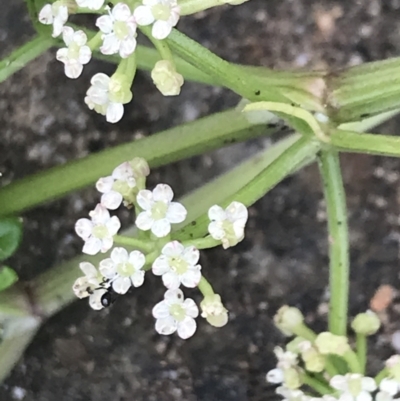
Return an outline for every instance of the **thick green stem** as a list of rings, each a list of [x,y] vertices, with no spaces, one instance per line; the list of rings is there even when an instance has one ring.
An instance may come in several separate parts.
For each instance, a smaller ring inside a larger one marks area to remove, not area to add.
[[[216,247],[221,245],[221,241],[220,240],[216,240],[210,236],[208,236],[204,238],[192,239],[194,240],[183,241],[182,243],[185,247],[192,246],[200,250],[201,249],[208,249]]]
[[[329,331],[336,335],[346,336],[347,316],[349,285],[349,246],[346,202],[340,166],[339,156],[337,152],[333,150],[321,150],[319,157],[319,162],[320,172],[322,179],[324,196],[326,204],[328,220],[330,269],[329,280],[330,292]]]
[[[357,355],[359,362],[362,375],[363,374],[365,374],[367,355],[367,336],[363,335],[364,334],[357,333],[356,336],[356,345]]]
[[[313,389],[317,392],[322,395],[331,394],[333,391],[330,386],[326,383],[324,383],[308,374],[303,374],[305,375],[301,377],[304,383],[305,384]]]
[[[343,357],[347,363],[348,367],[350,372],[355,373],[362,373],[362,369],[358,358],[356,354],[352,351],[351,350],[349,351],[343,355]]]
[[[143,251],[147,253],[151,252],[154,248],[153,243],[148,240],[142,240],[137,238],[124,236],[120,235],[116,235],[113,237],[115,245],[125,245],[130,247],[136,249]]]
[[[204,297],[214,295],[214,291],[210,283],[202,276],[200,281],[198,285],[198,287],[200,291]]]

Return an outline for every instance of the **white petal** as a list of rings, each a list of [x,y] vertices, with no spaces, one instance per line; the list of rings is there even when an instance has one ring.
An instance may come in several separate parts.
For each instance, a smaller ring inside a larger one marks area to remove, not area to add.
[[[46,4],[41,10],[38,17],[39,21],[43,24],[48,25],[53,23],[53,17],[52,8],[51,4]]]
[[[138,193],[136,200],[139,206],[144,210],[150,210],[154,203],[153,196],[152,192],[148,190],[140,190]]]
[[[380,390],[388,393],[393,396],[394,395],[398,392],[399,386],[399,385],[396,381],[392,379],[384,378],[381,382],[379,386],[379,388]]]
[[[113,33],[109,33],[111,34],[108,34],[104,37],[102,46],[100,48],[101,53],[105,54],[106,55],[110,55],[118,53],[120,46],[121,42]]]
[[[80,268],[85,275],[86,276],[89,278],[93,278],[97,277],[98,273],[97,270],[94,265],[88,262],[81,262],[79,265]]]
[[[112,192],[105,193],[102,195],[101,200],[101,204],[110,210],[115,210],[120,206],[123,201],[123,197],[120,193],[115,191],[110,191]]]
[[[188,317],[195,318],[198,316],[199,312],[198,308],[196,304],[192,299],[188,298],[183,302],[183,306]]]
[[[79,62],[84,65],[88,63],[91,59],[92,53],[89,47],[87,46],[82,46],[79,51]]]
[[[171,257],[181,256],[183,253],[185,249],[183,245],[178,241],[172,241],[168,243],[162,248],[162,254]]]
[[[117,216],[112,216],[106,224],[106,226],[110,235],[110,236],[114,236],[118,231],[120,229],[121,225],[120,221]]]
[[[126,58],[134,52],[136,48],[137,43],[135,38],[133,37],[128,37],[121,42],[119,49],[119,53],[122,58]]]
[[[175,272],[169,271],[162,275],[162,281],[166,288],[171,289],[178,289],[180,285],[180,281],[178,276]]]
[[[100,31],[106,34],[108,34],[112,32],[113,30],[113,22],[112,18],[108,15],[103,15],[98,18],[97,18],[95,26],[96,25],[100,30]]]
[[[226,211],[228,218],[232,221],[241,221],[243,225],[244,224],[245,224],[248,218],[248,210],[245,206],[245,205],[239,202],[233,202],[227,207]]]
[[[172,317],[168,317],[163,319],[158,319],[156,320],[155,329],[159,334],[165,335],[169,335],[175,332],[177,328],[177,323]]]
[[[162,319],[167,318],[170,316],[169,311],[169,307],[165,301],[161,301],[154,306],[152,310],[152,315],[157,319]]]
[[[100,251],[103,253],[104,253],[111,249],[113,245],[113,238],[111,237],[105,237],[107,238],[103,238],[101,242],[101,247]]]
[[[132,282],[132,283],[134,287],[138,287],[142,285],[144,281],[145,272],[141,270],[136,272],[130,277]]]
[[[68,54],[68,49],[66,48],[59,48],[61,49],[57,50],[56,57],[57,60],[65,64],[69,59]]]
[[[193,246],[188,246],[190,247],[185,248],[182,256],[185,261],[189,264],[194,266],[198,262],[200,257],[200,253],[198,249]]]
[[[218,222],[212,221],[208,226],[208,231],[213,238],[217,240],[222,240],[225,236],[225,232],[221,226]]]
[[[169,17],[168,22],[172,27],[174,26],[178,23],[180,16],[180,10],[179,6],[176,6],[171,9],[170,19]]]
[[[151,228],[151,232],[157,237],[160,238],[164,237],[169,234],[171,230],[171,226],[168,220],[166,219],[155,220]]]
[[[362,389],[367,391],[370,392],[374,391],[378,388],[374,379],[370,377],[363,377],[361,380],[362,385]]]
[[[173,198],[173,193],[172,189],[169,185],[165,184],[159,184],[154,188],[153,193],[153,198],[155,202],[162,201],[166,202],[170,202]]]
[[[107,108],[106,117],[107,122],[114,123],[120,121],[122,117],[124,112],[124,108],[122,104],[118,103],[110,102],[110,103]]]
[[[69,61],[65,63],[65,68],[64,66],[65,71],[65,75],[69,78],[74,79],[78,78],[81,74],[83,70],[83,66],[82,65],[79,61],[75,60],[69,60]]]
[[[266,378],[267,382],[274,384],[279,384],[283,382],[284,377],[282,369],[276,368],[271,370],[267,373]]]
[[[77,45],[81,47],[85,45],[87,41],[87,37],[85,33],[81,30],[77,30],[73,35],[73,40]]]
[[[141,230],[142,230],[146,231],[150,229],[154,223],[154,219],[151,217],[150,213],[146,212],[141,212],[137,217],[135,223],[137,227]]]
[[[372,397],[370,393],[367,391],[362,391],[357,395],[356,400],[357,401],[372,401]]]
[[[58,8],[58,13],[55,19],[58,19],[63,26],[67,21],[68,19],[68,7],[65,5],[63,5]]]
[[[105,277],[109,279],[113,279],[116,274],[116,266],[112,260],[111,258],[106,258],[101,261],[99,265],[99,270],[101,274]]]
[[[129,262],[133,265],[136,270],[139,270],[144,266],[145,262],[145,257],[143,253],[137,250],[133,251],[129,254]]]
[[[69,44],[73,41],[74,35],[74,29],[68,26],[64,26],[63,29],[62,33],[63,35],[63,40],[66,45],[69,46]]]
[[[169,305],[176,304],[176,303],[180,304],[182,303],[184,299],[184,295],[182,291],[180,289],[176,289],[174,290],[167,290],[164,295],[165,302]]]
[[[131,16],[131,12],[128,5],[124,3],[119,3],[115,5],[115,6],[112,10],[112,14],[116,21],[125,21]]]
[[[154,17],[151,11],[150,7],[143,6],[139,6],[135,9],[133,14],[138,25],[144,25],[142,26],[148,25],[154,22]]]
[[[170,270],[170,267],[168,263],[168,259],[165,255],[161,255],[153,262],[152,267],[152,271],[154,275],[160,276],[164,274]]]
[[[126,181],[129,179],[133,178],[133,171],[131,166],[129,162],[124,162],[118,166],[114,169],[112,174],[112,178],[116,180]]]
[[[196,322],[193,318],[189,317],[186,317],[182,322],[178,322],[178,326],[177,330],[179,337],[183,339],[187,339],[191,337],[195,333],[197,326]]]
[[[177,202],[171,202],[168,208],[166,216],[167,218],[170,222],[175,224],[180,223],[184,221],[187,215],[187,211],[185,207],[181,204]]]
[[[90,218],[91,217],[94,224],[106,224],[110,218],[110,216],[109,212],[105,207],[100,204],[97,204],[95,208],[95,209],[90,212],[89,213]]]
[[[93,226],[92,222],[88,219],[86,218],[81,218],[76,222],[75,226],[75,230],[78,236],[85,240],[86,240],[90,237],[92,233]]]
[[[111,176],[106,176],[108,177],[103,177],[99,179],[96,183],[96,189],[101,193],[106,193],[111,191],[114,183],[114,178]]]
[[[98,239],[93,237],[86,240],[86,241],[83,247],[82,252],[86,254],[93,255],[97,254],[101,249],[102,245],[102,241]]]
[[[94,86],[105,91],[107,91],[109,87],[110,77],[103,73],[96,73],[92,78],[90,82]]]
[[[112,260],[115,264],[124,263],[128,261],[128,252],[125,248],[119,247],[117,247],[113,249],[110,256]]]
[[[201,274],[200,270],[190,270],[188,271],[182,275],[180,279],[183,285],[188,288],[195,288],[199,283],[201,278]]]
[[[101,303],[101,299],[103,295],[108,291],[105,290],[98,290],[89,296],[89,304],[92,309],[97,310],[103,309],[103,305]]]
[[[210,208],[208,212],[208,216],[210,220],[219,221],[225,220],[226,218],[226,214],[224,210],[220,206],[216,205],[215,205],[211,207]]]
[[[332,388],[343,391],[346,391],[347,387],[347,380],[344,376],[340,375],[336,375],[332,377],[329,383]]]
[[[126,277],[118,277],[113,281],[112,286],[115,292],[119,293],[120,294],[124,294],[128,291],[131,286],[131,282],[130,278]]]
[[[172,30],[172,28],[171,24],[166,21],[157,20],[153,25],[152,32],[152,36],[156,39],[161,40],[165,39],[169,35]]]

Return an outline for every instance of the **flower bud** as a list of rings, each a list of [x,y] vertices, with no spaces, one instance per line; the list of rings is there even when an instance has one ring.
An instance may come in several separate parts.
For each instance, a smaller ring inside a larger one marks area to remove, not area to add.
[[[150,173],[150,169],[148,164],[146,160],[140,157],[136,157],[130,161],[130,164],[132,168],[134,177],[137,179],[138,178],[147,177]]]
[[[304,320],[304,317],[300,310],[294,307],[289,307],[288,305],[284,305],[279,309],[274,317],[274,322],[277,327],[287,336],[293,336],[293,330],[298,326],[302,324]]]
[[[320,353],[324,355],[329,354],[337,355],[342,356],[347,352],[351,350],[350,346],[349,346],[347,337],[335,335],[329,332],[323,332],[318,335],[315,341],[315,345]]]
[[[283,371],[284,380],[284,386],[292,390],[297,389],[303,384],[302,381],[300,373],[298,368],[292,367],[287,369]]]
[[[175,96],[180,94],[181,88],[184,82],[183,76],[181,74],[177,73],[175,68],[171,61],[167,60],[159,60],[155,65],[151,73],[152,80],[160,92],[165,96]]]
[[[200,304],[202,311],[201,316],[206,319],[209,324],[215,327],[221,327],[227,324],[228,320],[228,312],[223,305],[221,301],[221,297],[217,294],[206,296]]]
[[[367,311],[366,313],[361,313],[357,315],[354,319],[351,324],[352,329],[358,334],[362,334],[367,336],[375,334],[379,330],[381,323],[378,317],[375,313],[371,311]]]
[[[303,343],[299,344],[299,350],[300,348],[302,358],[305,364],[306,370],[313,372],[322,372],[325,367],[325,358],[316,348],[310,341],[303,341]]]

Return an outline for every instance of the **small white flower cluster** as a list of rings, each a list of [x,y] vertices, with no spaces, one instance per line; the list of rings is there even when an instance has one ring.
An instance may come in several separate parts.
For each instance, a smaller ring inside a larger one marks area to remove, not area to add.
[[[105,0],[58,0],[53,3],[45,5],[41,10],[38,17],[40,22],[53,27],[52,37],[57,37],[61,35],[66,46],[58,50],[56,58],[64,64],[65,73],[68,78],[76,79],[81,75],[84,65],[90,62],[93,51],[98,49],[104,55],[119,55],[123,61],[134,54],[137,44],[136,39],[138,26],[152,25],[152,36],[157,40],[162,40],[168,37],[174,27],[178,22],[180,15],[180,9],[176,0],[142,0],[142,4],[134,7],[124,2],[115,2],[112,8],[105,4]],[[87,92],[85,102],[90,109],[106,116],[107,121],[113,123],[117,122],[122,118],[124,111],[123,105],[130,102],[132,98],[132,94],[130,90],[134,76],[135,66],[130,66],[129,71],[117,72],[111,77],[101,73],[95,74],[91,81],[91,86]],[[178,95],[183,84],[183,77],[176,72],[174,64],[169,60],[161,60],[156,63],[152,72],[153,81],[159,90],[166,96]],[[86,34],[81,30],[74,31],[72,27],[66,26],[69,14],[84,11],[103,14],[98,17],[95,23],[100,32],[89,41]]]
[[[154,275],[161,276],[162,281],[167,290],[162,301],[153,307],[153,315],[156,319],[155,330],[161,334],[171,334],[175,332],[183,339],[191,337],[197,328],[195,319],[199,314],[199,309],[193,300],[189,298],[185,299],[181,287],[193,288],[198,287],[202,279],[199,250],[193,245],[186,246],[175,240],[169,240],[172,225],[181,223],[186,219],[187,213],[186,208],[180,203],[173,201],[173,191],[168,184],[159,184],[151,191],[145,188],[145,182],[150,170],[146,161],[138,157],[116,167],[110,176],[100,178],[95,185],[101,195],[101,201],[89,214],[90,218],[81,218],[76,222],[75,231],[84,240],[83,253],[90,255],[111,251],[110,256],[100,261],[98,268],[88,262],[81,262],[80,267],[85,276],[77,279],[72,288],[78,298],[89,297],[89,303],[92,308],[98,310],[110,304],[115,294],[125,294],[132,287],[138,287],[143,284],[146,270],[151,269]],[[210,237],[220,241],[224,248],[235,245],[244,238],[244,227],[247,220],[247,208],[239,202],[232,202],[225,211],[217,205],[212,206],[209,211],[210,220],[209,229]],[[117,217],[110,215],[109,210],[116,210],[122,204],[136,211],[135,226],[144,233],[138,238],[144,238],[147,254],[137,250],[130,252],[122,247],[113,247],[114,239],[122,225]],[[202,315],[212,326],[221,327],[227,323],[228,315],[218,294],[208,293],[201,303]]]

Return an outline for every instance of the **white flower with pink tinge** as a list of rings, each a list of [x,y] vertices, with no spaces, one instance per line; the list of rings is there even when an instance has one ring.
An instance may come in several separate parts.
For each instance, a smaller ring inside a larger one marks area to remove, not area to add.
[[[192,336],[196,330],[197,326],[195,319],[199,313],[198,307],[192,299],[188,298],[185,301],[183,293],[179,288],[175,290],[167,290],[164,296],[164,300],[155,305],[152,311],[153,316],[157,319],[155,326],[156,331],[160,334],[169,335],[177,331],[178,335],[183,339],[186,339]]]
[[[244,238],[244,230],[248,217],[248,212],[246,207],[242,203],[233,201],[225,210],[217,205],[211,207],[208,212],[208,216],[211,221],[208,227],[208,231],[213,238],[217,240],[221,240],[223,248],[225,249],[229,247],[234,246]]]
[[[136,40],[137,32],[136,34],[137,25],[128,5],[124,3],[118,3],[109,11],[109,15],[104,15],[98,18],[95,25],[103,32],[102,38],[103,40],[103,44],[100,48],[101,53],[108,55],[119,53],[122,58],[126,58],[134,52],[137,44]]]
[[[68,21],[68,8],[64,1],[56,1],[53,3],[44,5],[39,13],[38,18],[41,23],[47,25],[53,25],[53,30],[52,37],[58,37],[62,32],[64,24]]]
[[[194,288],[199,284],[201,277],[201,267],[198,263],[200,255],[200,251],[193,246],[185,247],[177,241],[173,241],[166,244],[161,251],[162,254],[153,262],[152,269],[153,273],[158,276],[162,276],[163,284],[169,289],[177,289],[181,284],[189,288]]]
[[[86,46],[87,38],[86,34],[82,30],[75,31],[70,27],[65,26],[63,29],[63,39],[67,47],[66,48],[62,48],[57,51],[56,58],[63,63],[64,63],[65,73],[67,77],[74,79],[78,78],[81,74],[83,69],[83,65],[88,63],[90,61],[92,53],[89,47]]]
[[[180,9],[176,0],[143,0],[142,5],[137,7],[134,11],[134,16],[138,25],[146,26],[147,25],[153,24],[152,31],[152,36],[157,39],[161,40],[166,38],[170,33],[172,29],[178,22],[180,15]]]
[[[86,218],[79,219],[75,225],[75,231],[85,242],[82,252],[93,256],[99,252],[104,253],[111,249],[113,242],[113,236],[116,235],[121,225],[119,219],[115,216],[111,217],[107,209],[99,203],[94,210],[89,213],[91,220]]]
[[[77,5],[82,8],[87,8],[91,10],[99,10],[103,5],[105,0],[76,0]]]
[[[97,190],[102,193],[101,200],[101,204],[108,209],[113,210],[117,209],[123,201],[124,197],[128,197],[133,189],[136,187],[136,182],[131,164],[129,162],[125,162],[115,168],[111,176],[103,177],[98,180],[96,184]]]
[[[186,218],[187,212],[184,206],[177,202],[172,202],[173,196],[173,192],[170,186],[166,184],[158,184],[153,191],[145,190],[139,191],[136,200],[138,204],[144,211],[139,214],[136,219],[136,224],[138,228],[145,231],[150,230],[158,238],[164,237],[170,233],[171,229],[171,224],[175,224],[183,222]]]
[[[120,294],[125,294],[131,286],[138,287],[142,285],[144,281],[144,277],[145,273],[142,269],[145,263],[145,258],[144,254],[136,250],[129,253],[125,248],[117,247],[112,250],[110,257],[101,261],[99,268],[101,274],[105,277],[110,280],[113,290]]]

